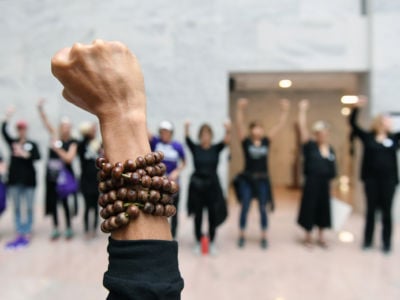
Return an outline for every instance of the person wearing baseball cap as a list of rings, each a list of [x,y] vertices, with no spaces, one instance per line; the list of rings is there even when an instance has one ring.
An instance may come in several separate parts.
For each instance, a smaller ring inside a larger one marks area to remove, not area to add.
[[[11,155],[8,173],[8,186],[9,192],[14,202],[14,212],[17,235],[15,239],[6,244],[6,248],[11,249],[28,246],[32,232],[33,220],[33,211],[34,195],[36,184],[36,171],[34,166],[34,162],[40,159],[40,154],[36,143],[27,138],[28,125],[25,120],[21,120],[16,123],[17,137],[12,137],[8,132],[7,127],[10,120],[14,113],[14,108],[9,108],[2,125],[2,134],[9,147]],[[26,213],[21,212],[23,208],[26,209]]]
[[[173,140],[174,126],[172,122],[165,120],[160,122],[158,127],[159,131],[159,136],[153,136],[150,132],[149,134],[150,144],[152,151],[162,151],[164,154],[164,159],[163,163],[166,165],[166,169],[167,175],[169,179],[178,182],[179,180],[179,175],[186,165],[184,147],[179,141]],[[171,231],[174,238],[176,238],[178,222],[178,212],[171,220]],[[174,196],[175,205],[179,209],[179,197],[180,199],[179,193]]]

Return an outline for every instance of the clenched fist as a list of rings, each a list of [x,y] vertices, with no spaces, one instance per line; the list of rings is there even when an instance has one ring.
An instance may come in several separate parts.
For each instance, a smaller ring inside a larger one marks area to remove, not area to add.
[[[85,110],[97,116],[100,121],[108,121],[128,114],[132,117],[145,117],[146,110],[144,82],[140,66],[136,58],[125,45],[119,42],[109,42],[101,40],[95,40],[91,45],[83,45],[78,43],[74,44],[72,48],[64,48],[54,55],[51,62],[52,73],[64,85],[63,95],[68,101]]]

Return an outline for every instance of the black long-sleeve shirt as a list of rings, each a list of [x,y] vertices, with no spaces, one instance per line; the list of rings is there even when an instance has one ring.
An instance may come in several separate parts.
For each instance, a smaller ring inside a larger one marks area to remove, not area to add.
[[[395,180],[397,184],[399,182],[397,158],[396,152],[399,149],[400,133],[388,134],[387,138],[382,142],[378,142],[376,139],[376,133],[372,131],[366,131],[360,128],[357,122],[357,118],[359,111],[356,107],[352,112],[350,116],[349,121],[355,136],[359,137],[362,142],[364,150],[361,171],[361,179],[364,180],[371,178],[385,178]]]
[[[184,284],[179,271],[178,260],[178,247],[177,242],[173,241],[150,240],[128,241],[122,241],[114,240],[110,238],[108,247],[109,257],[109,266],[107,271],[104,275],[103,285],[109,290],[108,300],[179,300]]]
[[[28,140],[24,142],[22,146],[24,151],[28,152],[31,155],[27,158],[14,155],[14,145],[19,142],[19,140],[11,137],[7,130],[7,122],[2,122],[2,134],[8,145],[10,150],[11,156],[9,168],[8,180],[8,184],[11,185],[21,184],[27,186],[33,187],[36,186],[36,173],[34,165],[34,162],[40,158],[40,154],[36,143],[32,141]]]

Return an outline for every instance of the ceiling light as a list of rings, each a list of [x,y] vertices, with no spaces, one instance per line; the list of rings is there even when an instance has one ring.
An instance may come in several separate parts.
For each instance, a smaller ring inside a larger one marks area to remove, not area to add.
[[[341,103],[344,104],[354,104],[358,102],[359,101],[359,97],[355,95],[345,95],[341,97]]]
[[[351,112],[351,109],[348,107],[343,107],[341,110],[341,114],[344,116],[349,116]]]
[[[292,85],[292,81],[288,79],[283,79],[279,81],[279,87],[284,88],[290,88]]]

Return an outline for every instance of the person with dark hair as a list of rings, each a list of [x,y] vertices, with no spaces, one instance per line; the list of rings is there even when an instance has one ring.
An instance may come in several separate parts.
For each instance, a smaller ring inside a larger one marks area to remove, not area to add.
[[[151,151],[146,130],[146,98],[142,73],[138,61],[125,45],[119,42],[108,42],[97,40],[90,45],[75,44],[72,48],[61,49],[52,59],[52,71],[64,86],[63,96],[72,103],[98,117],[107,160],[99,161],[98,167],[107,168],[107,172],[114,170],[114,176],[121,175],[121,166],[115,162],[128,162],[124,165],[132,169],[144,163],[143,156]],[[108,300],[148,300],[152,299],[179,300],[184,283],[179,271],[178,260],[178,243],[173,241],[167,215],[163,216],[145,213],[143,209],[138,209],[131,205],[130,213],[135,212],[135,218],[128,219],[124,211],[120,216],[117,224],[115,217],[106,220],[107,227],[125,223],[125,226],[112,230],[108,244],[109,262],[107,271],[104,276],[103,284],[109,291]],[[163,158],[161,153],[155,153],[147,161],[154,164]],[[167,180],[163,180],[166,189],[171,190],[173,185]],[[165,208],[173,213],[173,206],[169,203]],[[161,165],[158,171],[164,171]],[[154,167],[149,171],[156,171]],[[103,171],[103,175],[110,174]]]
[[[17,236],[13,241],[7,243],[6,248],[14,248],[28,245],[31,237],[32,231],[34,211],[34,196],[36,184],[36,172],[34,164],[41,157],[36,143],[28,139],[27,135],[28,129],[28,124],[23,120],[17,121],[16,128],[19,135],[15,138],[8,133],[7,127],[11,117],[14,113],[14,109],[10,108],[7,112],[4,120],[2,124],[2,134],[9,147],[11,155],[8,174],[8,186],[9,192],[14,202],[14,212]],[[27,213],[21,213],[22,210]]]
[[[49,152],[49,157],[46,170],[46,194],[45,213],[52,216],[54,227],[50,237],[53,240],[57,240],[60,236],[58,217],[58,203],[62,204],[66,221],[65,239],[72,239],[74,235],[71,222],[71,212],[69,207],[68,196],[60,195],[57,191],[57,183],[60,174],[64,169],[74,177],[74,172],[72,167],[72,163],[77,153],[77,141],[71,137],[71,123],[69,119],[65,117],[61,120],[58,131],[51,124],[44,110],[44,99],[39,99],[38,108],[41,119],[51,138],[51,142]]]
[[[323,121],[319,121],[315,122],[312,129],[315,138],[311,138],[307,126],[307,112],[309,108],[309,104],[308,100],[302,100],[299,104],[298,127],[299,125],[300,138],[303,148],[305,180],[298,219],[298,223],[305,231],[304,245],[310,248],[312,247],[312,231],[315,225],[319,229],[318,244],[325,249],[328,246],[323,234],[325,229],[331,227],[330,194],[330,182],[336,175],[336,157],[333,148],[329,143],[329,127],[327,123]]]
[[[249,100],[242,98],[237,101],[236,118],[236,123],[237,133],[241,143],[244,156],[245,166],[243,173],[239,176],[238,191],[238,196],[242,206],[239,223],[240,231],[238,245],[241,249],[245,244],[245,230],[247,222],[247,216],[251,202],[254,198],[258,200],[261,220],[261,240],[260,244],[263,249],[268,248],[267,231],[268,222],[267,215],[266,206],[269,202],[273,210],[273,204],[272,189],[268,169],[268,162],[270,142],[276,137],[283,127],[287,120],[290,104],[288,100],[284,99],[281,102],[281,115],[277,124],[270,129],[267,135],[264,134],[264,129],[262,125],[259,121],[254,121],[250,123],[249,130],[249,135],[246,135],[244,116],[244,112],[248,105]]]
[[[390,118],[382,114],[374,118],[370,131],[362,129],[358,124],[357,119],[359,112],[359,108],[364,106],[366,102],[366,97],[360,97],[359,101],[355,104],[349,119],[353,134],[361,140],[364,150],[361,169],[361,178],[364,184],[366,199],[366,210],[363,249],[368,250],[373,246],[373,238],[375,223],[375,215],[377,210],[380,210],[382,214],[382,249],[384,253],[390,253],[392,246],[391,240],[392,236],[392,208],[393,200],[397,185],[399,181],[398,170],[397,152],[399,148],[400,136],[400,132],[392,133],[392,126]]]
[[[98,224],[98,201],[99,193],[97,185],[97,170],[95,162],[101,153],[101,142],[96,138],[97,126],[95,122],[85,122],[80,125],[80,131],[82,138],[78,145],[78,155],[80,159],[81,172],[80,183],[80,190],[84,198],[85,203],[84,218],[84,230],[87,239],[95,237]],[[89,227],[89,215],[92,210],[93,214],[93,225]]]
[[[183,145],[179,142],[173,139],[174,127],[173,123],[165,120],[159,124],[159,136],[155,136],[148,132],[150,142],[151,150],[154,151],[162,151],[164,154],[164,160],[163,162],[166,166],[166,172],[169,179],[175,181],[179,182],[179,176],[186,164],[185,158],[185,154]],[[177,233],[178,221],[178,212],[171,218],[171,229],[173,237],[176,238]],[[179,204],[180,196],[179,191],[174,197],[175,204],[179,209]]]
[[[207,124],[203,124],[200,128],[198,136],[199,140],[198,144],[194,143],[190,136],[190,122],[186,122],[185,129],[186,143],[192,153],[194,165],[194,172],[191,177],[189,186],[188,205],[189,215],[194,214],[194,223],[196,242],[194,250],[195,254],[200,254],[200,244],[202,236],[202,228],[203,210],[207,207],[208,215],[209,234],[210,244],[210,254],[215,256],[216,252],[215,242],[216,228],[223,222],[226,217],[227,213],[226,203],[217,173],[217,169],[219,161],[219,156],[221,152],[230,142],[230,123],[225,123],[225,135],[223,140],[216,144],[212,144],[213,134],[212,128]]]

